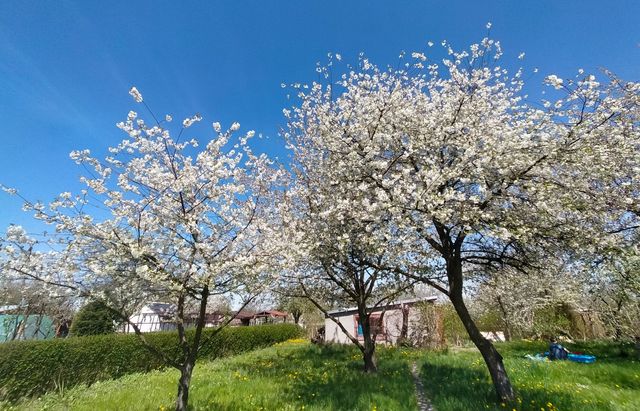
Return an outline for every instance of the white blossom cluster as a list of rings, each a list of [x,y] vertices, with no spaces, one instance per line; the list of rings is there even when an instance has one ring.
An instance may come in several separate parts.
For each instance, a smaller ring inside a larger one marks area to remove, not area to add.
[[[604,84],[581,71],[574,81],[551,75],[544,80],[562,95],[546,107],[527,103],[523,90],[522,69],[513,74],[494,63],[503,55],[499,43],[487,38],[458,53],[443,43],[449,57],[420,71],[414,67],[382,70],[361,57],[361,70],[343,74],[337,84],[314,83],[307,88],[299,87],[299,105],[284,111],[290,125],[285,135],[294,154],[295,187],[291,193],[318,224],[300,229],[303,244],[320,247],[331,239],[346,252],[353,244],[353,235],[333,230],[337,227],[356,227],[358,242],[374,256],[392,249],[397,266],[407,272],[424,273],[446,292],[449,285],[446,262],[455,260],[468,275],[479,271],[477,267],[524,263],[523,251],[562,247],[567,250],[600,251],[619,245],[624,232],[637,226],[639,145],[640,83],[622,82],[608,73],[609,81]],[[427,59],[420,52],[412,54],[419,62]]]
[[[89,171],[80,179],[87,187],[76,195],[64,191],[48,205],[26,201],[24,209],[34,212],[35,217],[55,227],[55,236],[48,241],[55,244],[55,265],[48,253],[41,252],[19,227],[9,227],[5,239],[12,244],[22,244],[21,248],[7,246],[3,251],[3,275],[32,276],[45,282],[70,288],[85,296],[99,296],[114,302],[114,306],[132,305],[155,299],[175,301],[177,297],[203,299],[203,293],[218,294],[229,292],[257,291],[268,284],[260,279],[269,273],[266,264],[271,250],[264,234],[269,231],[270,193],[282,175],[267,157],[254,155],[246,142],[255,132],[241,137],[235,146],[231,141],[240,126],[235,122],[227,132],[221,131],[199,152],[197,139],[179,142],[172,139],[170,131],[158,124],[150,126],[133,111],[118,126],[127,136],[120,144],[109,149],[109,155],[103,159],[94,158],[88,150],[73,151],[69,157]],[[183,121],[184,129],[203,119],[199,114]],[[130,93],[137,102],[143,101],[135,86]]]

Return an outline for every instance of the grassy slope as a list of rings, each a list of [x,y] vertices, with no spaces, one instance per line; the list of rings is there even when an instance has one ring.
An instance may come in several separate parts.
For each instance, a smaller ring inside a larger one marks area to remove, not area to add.
[[[406,360],[407,354],[397,350],[381,350],[379,375],[365,375],[360,371],[361,357],[350,347],[327,347],[323,349],[306,343],[286,343],[239,356],[209,363],[202,363],[196,367],[190,393],[190,403],[196,410],[339,410],[410,410],[416,407],[413,382]],[[178,375],[176,370],[151,372],[147,374],[133,374],[116,380],[97,383],[90,387],[77,387],[61,394],[49,394],[38,400],[18,404],[15,409],[36,410],[46,409],[51,410],[149,410],[172,409]]]
[[[580,364],[567,361],[555,362],[535,362],[522,358],[525,354],[546,351],[545,343],[519,343],[499,344],[498,349],[505,358],[506,367],[517,392],[518,400],[515,404],[494,405],[495,398],[488,373],[479,353],[470,349],[448,354],[429,354],[422,368],[426,388],[436,409],[440,411],[498,409],[537,410],[640,410],[640,362],[634,360],[631,348],[604,344],[568,345],[569,350],[594,354],[599,358],[595,364]]]
[[[499,346],[521,401],[513,405],[496,406],[488,374],[477,351],[469,349],[446,353],[435,353],[393,348],[379,350],[380,374],[367,376],[360,372],[361,357],[353,347],[318,347],[303,343],[286,343],[235,357],[197,365],[192,385],[191,404],[197,410],[218,409],[227,410],[413,410],[416,406],[413,383],[408,365],[415,360],[423,363],[422,371],[430,398],[438,411],[499,409],[538,410],[640,410],[640,363],[627,355],[623,357],[619,348],[608,345],[570,346],[574,349],[598,354],[598,363],[589,365],[566,362],[538,363],[521,358],[525,354],[544,350],[544,343],[512,343]],[[172,408],[178,374],[174,371],[159,371],[146,374],[134,374],[116,380],[97,383],[90,387],[77,387],[60,394],[49,394],[41,399],[22,403],[14,409],[39,410],[155,410]]]

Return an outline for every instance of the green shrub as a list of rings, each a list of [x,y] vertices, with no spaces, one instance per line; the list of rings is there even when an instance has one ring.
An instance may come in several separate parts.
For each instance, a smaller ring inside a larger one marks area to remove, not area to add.
[[[469,343],[470,340],[468,334],[453,305],[449,303],[446,303],[438,305],[442,318],[444,336],[447,344],[459,346]]]
[[[108,307],[101,301],[91,301],[82,307],[75,316],[71,325],[70,333],[74,336],[84,336],[93,335],[110,334],[115,332],[116,322],[119,317],[115,314],[113,310]]]
[[[91,384],[96,381],[117,378],[133,372],[144,372],[165,367],[165,364],[147,349],[135,334],[111,334],[42,341],[18,341],[0,344],[0,399],[13,401],[26,396],[35,396],[51,390],[59,390],[79,384]],[[304,330],[294,324],[278,324],[246,327],[229,327],[224,329],[208,341],[201,349],[199,358],[210,360],[272,345],[272,344],[301,336]],[[145,333],[145,338],[158,349],[173,357],[178,357],[178,338],[176,332]],[[210,338],[213,329],[204,329],[203,340]],[[189,338],[193,336],[193,330],[189,330]]]

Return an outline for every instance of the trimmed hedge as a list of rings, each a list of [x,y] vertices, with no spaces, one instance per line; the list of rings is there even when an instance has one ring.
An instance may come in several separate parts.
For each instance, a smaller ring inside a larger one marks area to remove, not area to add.
[[[112,334],[40,341],[17,341],[0,344],[0,399],[14,401],[27,396],[36,396],[48,391],[62,389],[79,384],[91,384],[100,380],[117,378],[129,373],[149,371],[167,366],[146,348],[135,334]],[[301,336],[304,332],[299,326],[292,324],[279,324],[242,327],[227,327],[210,340],[200,351],[199,359],[212,359],[236,354],[260,348]],[[177,332],[145,333],[145,338],[156,347],[175,358],[179,352]],[[204,329],[202,338],[207,338],[214,329]]]

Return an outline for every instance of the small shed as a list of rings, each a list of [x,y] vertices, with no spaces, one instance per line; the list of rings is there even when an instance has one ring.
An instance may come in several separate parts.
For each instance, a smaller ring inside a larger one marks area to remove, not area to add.
[[[423,339],[422,333],[429,331],[422,325],[423,319],[418,308],[420,304],[433,304],[437,300],[436,296],[432,297],[410,299],[398,301],[382,306],[377,307],[372,310],[370,317],[372,331],[378,343],[395,344],[402,338],[410,338]],[[354,307],[345,309],[329,311],[325,318],[325,332],[324,336],[326,342],[344,343],[348,344],[352,342],[331,317],[338,321],[353,336],[361,340],[364,339],[357,309]]]

